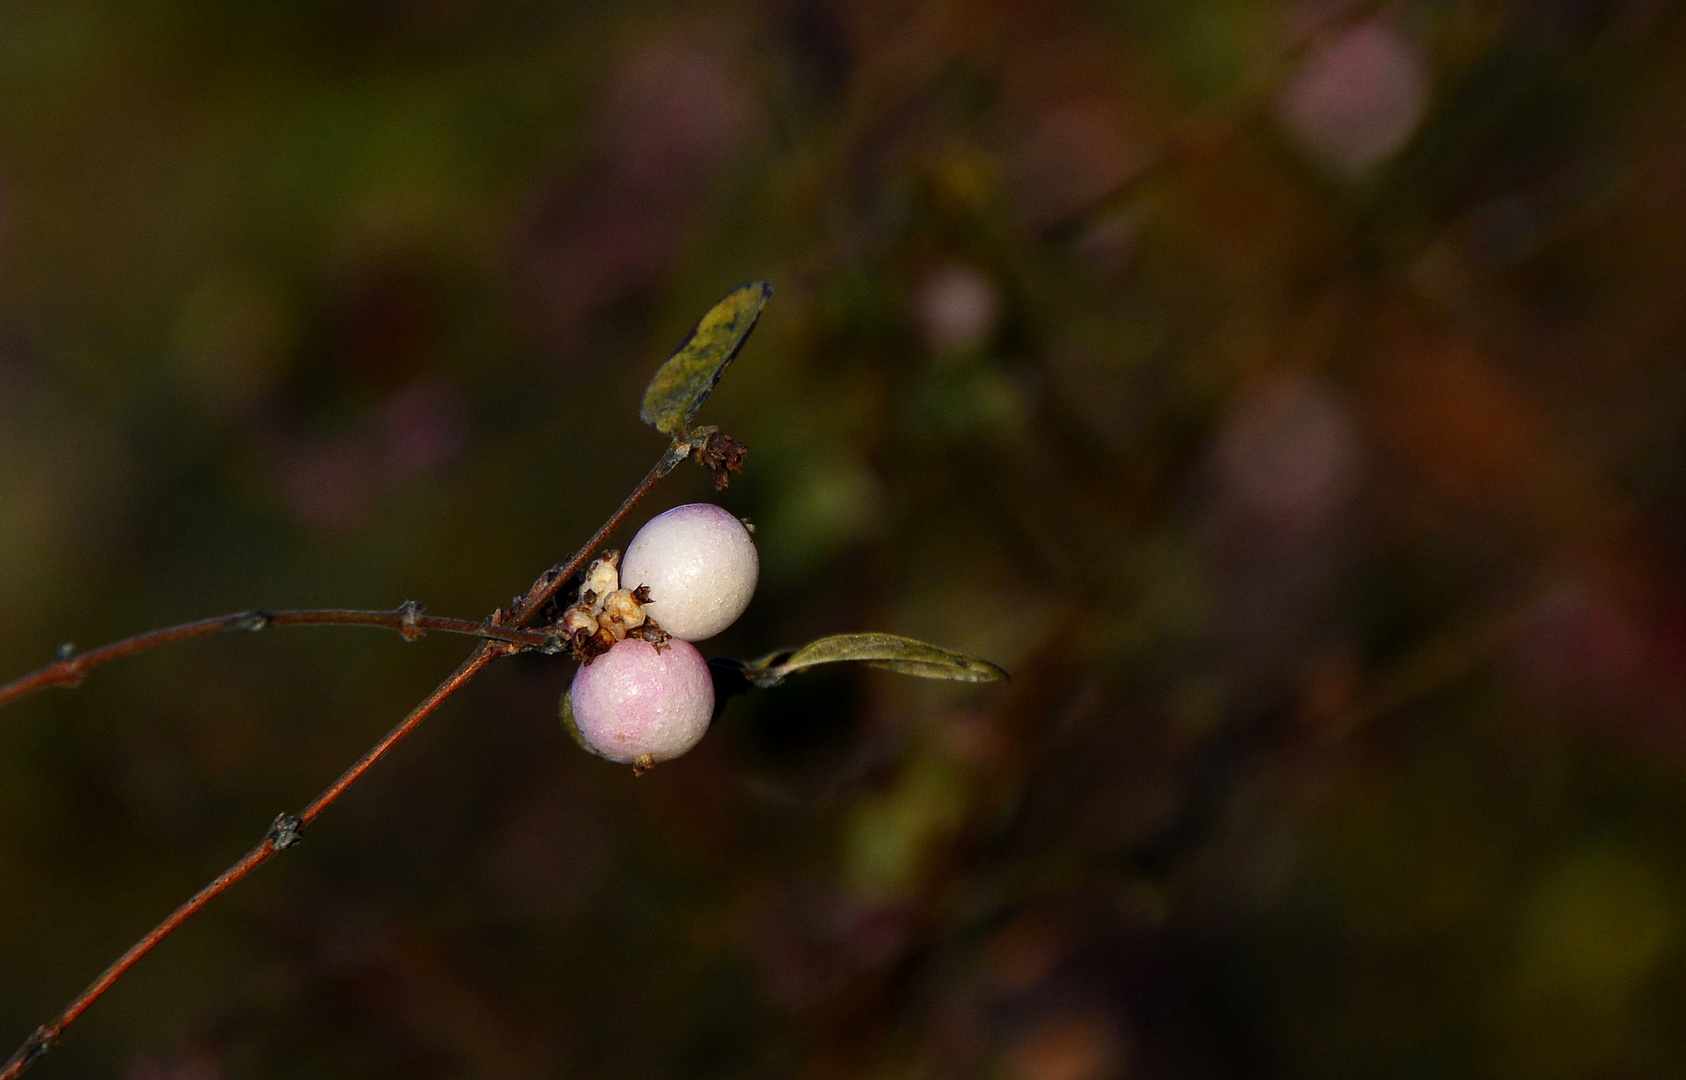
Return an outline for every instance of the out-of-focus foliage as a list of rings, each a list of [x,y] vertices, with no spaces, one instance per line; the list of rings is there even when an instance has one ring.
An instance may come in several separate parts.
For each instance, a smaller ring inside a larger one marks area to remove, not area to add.
[[[752,448],[722,503],[756,522],[763,586],[747,616],[706,651],[748,657],[840,632],[885,629],[1002,662],[1013,682],[976,688],[833,664],[733,703],[697,751],[642,778],[577,752],[555,718],[569,663],[537,656],[497,665],[310,830],[305,843],[221,899],[102,1000],[37,1069],[40,1077],[732,1077],[1677,1077],[1686,1067],[1686,524],[1686,19],[1670,0],[819,2],[567,5],[481,0],[12,0],[0,6],[0,668],[23,673],[68,639],[87,646],[176,620],[261,606],[426,604],[436,614],[484,616],[590,533],[663,449],[638,417],[642,386],[693,318],[736,282],[767,278],[778,292],[704,416]],[[131,661],[0,712],[0,1035],[18,1042],[145,929],[321,788],[455,664],[462,642],[303,628],[199,642]],[[646,509],[713,496],[705,473],[686,467]]]

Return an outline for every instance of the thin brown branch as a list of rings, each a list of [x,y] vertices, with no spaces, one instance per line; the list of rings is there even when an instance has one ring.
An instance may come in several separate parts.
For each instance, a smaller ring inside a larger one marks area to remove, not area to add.
[[[602,527],[568,561],[547,571],[516,604],[506,619],[499,613],[487,624],[438,619],[459,626],[424,626],[418,613],[394,628],[404,632],[405,626],[473,633],[487,638],[447,679],[298,815],[280,815],[259,844],[131,947],[52,1021],[38,1028],[0,1070],[0,1080],[14,1080],[61,1038],[65,1030],[132,967],[200,909],[279,852],[298,842],[302,831],[436,709],[495,660],[525,647],[545,647],[554,643],[551,636],[522,630],[581,567],[645,496],[692,451],[692,446],[677,440]],[[227,621],[263,615],[276,625],[281,615],[298,616],[292,624],[307,624],[314,621],[303,616],[354,615],[359,617],[338,622],[325,618],[313,620],[320,624],[389,625],[380,620],[413,607],[407,604],[396,613],[342,612],[249,613],[194,623],[155,633],[177,635],[126,649],[103,658],[99,663],[174,640],[238,629],[261,629]],[[154,636],[144,635],[82,655],[82,659]],[[57,685],[50,677],[40,685]]]
[[[298,830],[313,821],[429,715],[445,700],[459,690],[495,659],[508,654],[509,647],[486,641],[472,654],[415,709],[371,748],[351,767],[301,811],[295,822],[288,823],[287,847],[297,836]]]
[[[693,447],[677,439],[664,455],[598,531],[565,563],[557,565],[540,577],[526,596],[517,603],[511,617],[502,625],[524,627],[586,562],[624,521],[628,514],[646,497],[656,484],[688,456]]]
[[[334,801],[352,783],[422,721],[494,659],[508,651],[508,645],[489,643],[483,644],[402,721],[296,818],[282,815],[260,843],[140,939],[67,1006],[59,1016],[36,1030],[0,1071],[0,1080],[13,1080],[57,1042],[65,1030],[134,965],[208,903],[279,852],[297,842],[299,829]]]
[[[65,646],[53,662],[0,687],[0,707],[37,691],[55,686],[76,687],[90,669],[155,648],[194,638],[230,632],[254,632],[272,626],[367,626],[394,630],[412,641],[430,631],[469,635],[540,650],[555,651],[561,646],[555,636],[493,624],[423,614],[420,606],[410,602],[390,611],[322,609],[279,611],[249,611],[192,622],[145,633],[75,655]]]

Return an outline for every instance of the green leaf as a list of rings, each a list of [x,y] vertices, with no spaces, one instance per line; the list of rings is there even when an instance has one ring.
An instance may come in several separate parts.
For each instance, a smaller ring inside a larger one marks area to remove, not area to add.
[[[743,676],[756,686],[776,686],[788,675],[819,664],[841,662],[858,662],[908,675],[962,682],[991,682],[1007,680],[1008,674],[997,665],[973,656],[897,635],[871,632],[835,635],[819,639],[797,650],[783,650],[743,666]]]
[[[770,283],[757,281],[736,288],[708,311],[679,347],[656,372],[647,387],[640,410],[641,420],[667,435],[683,436],[699,409],[749,335],[772,290]]]

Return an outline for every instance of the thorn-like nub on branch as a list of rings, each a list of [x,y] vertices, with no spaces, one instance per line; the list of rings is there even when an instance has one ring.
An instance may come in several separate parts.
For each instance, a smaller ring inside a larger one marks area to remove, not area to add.
[[[275,819],[266,837],[275,851],[282,851],[296,844],[302,840],[303,821],[299,816],[283,813]]]
[[[234,630],[249,632],[259,632],[267,628],[271,622],[271,614],[264,611],[253,611],[243,615],[233,626]]]
[[[712,475],[716,491],[729,486],[730,473],[739,471],[748,452],[747,446],[717,430],[710,433],[696,451],[698,460]]]
[[[55,650],[53,662],[60,670],[54,673],[54,680],[59,685],[74,688],[81,685],[84,675],[77,663],[74,644],[67,642],[62,644]]]
[[[45,1028],[38,1028],[25,1042],[18,1055],[22,1066],[26,1068],[48,1052],[56,1040],[56,1036]]]
[[[17,1051],[0,1067],[0,1071],[9,1076],[18,1076],[49,1051],[56,1042],[61,1032],[56,1024],[39,1027],[31,1034]]]
[[[399,606],[400,620],[399,631],[406,641],[415,641],[425,636],[426,632],[419,624],[419,619],[425,609],[417,601],[409,600]]]

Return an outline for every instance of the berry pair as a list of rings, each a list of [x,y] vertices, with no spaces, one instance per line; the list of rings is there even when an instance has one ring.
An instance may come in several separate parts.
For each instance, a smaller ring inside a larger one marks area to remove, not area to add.
[[[691,642],[710,638],[730,626],[748,606],[758,580],[758,552],[745,525],[718,505],[699,503],[677,507],[652,519],[634,538],[617,570],[611,558],[593,565],[577,606],[568,615],[612,645],[579,668],[562,706],[566,720],[571,709],[571,728],[584,748],[611,761],[643,768],[684,754],[703,737],[714,710],[713,684],[706,661]]]

